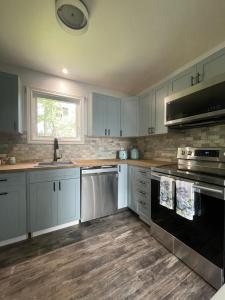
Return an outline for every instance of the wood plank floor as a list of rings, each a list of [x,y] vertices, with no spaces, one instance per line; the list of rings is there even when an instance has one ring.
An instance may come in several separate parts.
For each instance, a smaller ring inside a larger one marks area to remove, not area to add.
[[[152,300],[159,299],[210,299],[215,292],[215,290],[168,251],[150,235],[149,228],[145,225],[130,211],[125,211],[115,215],[78,225],[11,246],[0,248],[0,300],[28,300],[32,299],[45,300],[68,300],[83,299],[87,300],[104,299],[148,299]]]

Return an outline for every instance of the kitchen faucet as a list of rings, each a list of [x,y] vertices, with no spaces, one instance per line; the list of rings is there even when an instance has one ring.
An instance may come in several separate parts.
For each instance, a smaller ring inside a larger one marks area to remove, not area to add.
[[[60,154],[58,142],[58,140],[56,137],[54,140],[54,159],[53,159],[56,163],[58,159],[62,158],[62,154]]]

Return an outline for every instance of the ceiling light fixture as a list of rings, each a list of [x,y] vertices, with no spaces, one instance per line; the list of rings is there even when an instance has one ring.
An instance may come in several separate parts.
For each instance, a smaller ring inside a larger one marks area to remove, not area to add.
[[[87,8],[84,3],[80,0],[56,0],[56,16],[58,21],[62,28],[68,32],[75,34],[79,34],[83,33],[87,30],[88,26],[88,12]]]
[[[68,70],[65,68],[63,68],[62,71],[62,73],[67,74],[68,74]]]

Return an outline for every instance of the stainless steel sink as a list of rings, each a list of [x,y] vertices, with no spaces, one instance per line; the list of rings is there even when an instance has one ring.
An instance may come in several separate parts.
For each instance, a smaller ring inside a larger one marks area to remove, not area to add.
[[[36,167],[49,167],[60,166],[73,165],[77,163],[70,161],[51,161],[49,162],[41,162],[37,163]]]

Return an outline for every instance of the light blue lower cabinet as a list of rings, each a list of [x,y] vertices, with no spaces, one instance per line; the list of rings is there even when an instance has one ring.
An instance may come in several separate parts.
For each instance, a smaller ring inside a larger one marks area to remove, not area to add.
[[[80,179],[68,179],[66,180],[60,180],[58,183],[58,188],[59,186],[58,193],[58,224],[63,224],[71,222],[75,220],[79,220],[80,218]]]
[[[41,171],[37,173],[33,172],[29,174],[29,222],[30,226],[29,231],[32,233],[38,234],[46,232],[50,229],[54,230],[54,227],[59,226],[57,229],[65,225],[65,227],[80,219],[80,171],[77,170],[73,172],[69,169],[67,170]],[[40,181],[44,178],[43,182]]]
[[[124,208],[128,206],[127,200],[128,178],[128,166],[125,164],[121,164],[119,165],[118,166],[118,209]]]
[[[26,235],[27,231],[26,220],[26,185],[17,185],[13,186],[7,186],[5,189],[1,188],[0,193],[0,242],[5,241],[12,239],[15,239],[24,235]]]
[[[150,181],[150,170],[146,168],[142,168],[134,166],[128,166],[128,207],[136,213],[137,213],[142,220],[147,223],[150,224],[151,218],[151,204]]]
[[[56,181],[52,182],[42,182],[34,183],[30,184],[30,228],[31,232],[36,232],[48,228],[56,226],[58,223],[58,219],[57,215],[58,215],[57,192]]]

